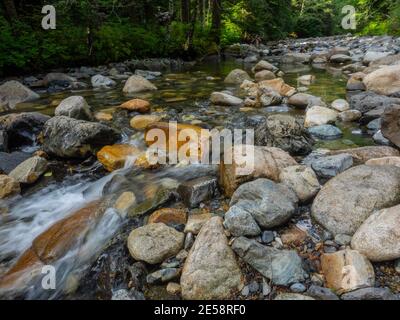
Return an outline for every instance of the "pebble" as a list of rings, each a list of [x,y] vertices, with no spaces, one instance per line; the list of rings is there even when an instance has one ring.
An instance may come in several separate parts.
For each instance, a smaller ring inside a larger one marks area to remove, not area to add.
[[[262,234],[262,242],[265,244],[270,244],[273,240],[274,242],[275,236],[275,235],[273,231],[264,231]]]
[[[264,278],[263,280],[262,287],[262,292],[263,296],[267,296],[270,295],[271,291],[272,291],[271,287]]]
[[[349,245],[352,239],[352,237],[344,234],[339,234],[335,236],[335,242],[340,245],[342,246]]]

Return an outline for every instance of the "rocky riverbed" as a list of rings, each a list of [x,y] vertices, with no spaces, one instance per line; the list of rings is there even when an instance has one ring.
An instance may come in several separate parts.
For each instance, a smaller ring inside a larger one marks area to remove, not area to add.
[[[391,37],[342,37],[289,40],[264,44],[258,47],[242,44],[233,45],[225,51],[222,62],[212,56],[197,64],[167,59],[134,60],[105,66],[75,68],[2,81],[0,87],[0,289],[1,298],[48,299],[252,299],[275,300],[396,300],[400,298],[400,133],[400,39]],[[176,120],[178,129],[255,129],[255,169],[245,176],[238,174],[239,163],[152,165],[145,156],[149,144],[146,133],[151,129],[159,129],[169,134],[167,123]],[[55,266],[57,287],[48,291],[42,288],[43,266]]]

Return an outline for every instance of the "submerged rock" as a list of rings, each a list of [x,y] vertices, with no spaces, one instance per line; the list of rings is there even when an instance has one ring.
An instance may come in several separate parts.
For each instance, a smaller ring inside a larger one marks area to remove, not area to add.
[[[202,228],[187,258],[183,269],[181,278],[182,296],[185,299],[197,300],[224,299],[232,298],[243,286],[243,281],[241,271],[232,250],[229,246],[222,224],[222,219],[219,217],[213,217]]]
[[[121,104],[120,108],[130,111],[135,111],[141,113],[146,113],[150,111],[150,102],[140,99],[133,99]]]
[[[210,100],[212,104],[224,106],[237,106],[242,104],[243,102],[243,100],[234,96],[230,95],[226,93],[220,92],[215,92],[211,94]]]
[[[98,149],[105,145],[114,144],[120,137],[119,133],[113,129],[103,124],[72,119],[64,116],[58,116],[47,121],[43,130],[43,146],[46,153],[65,158],[84,158],[95,152]]]
[[[328,230],[334,234],[342,234],[353,235],[366,219],[376,210],[396,205],[400,203],[400,168],[392,166],[367,166],[364,165],[352,168],[340,174],[324,185],[314,201],[312,208],[312,215],[314,219]]]

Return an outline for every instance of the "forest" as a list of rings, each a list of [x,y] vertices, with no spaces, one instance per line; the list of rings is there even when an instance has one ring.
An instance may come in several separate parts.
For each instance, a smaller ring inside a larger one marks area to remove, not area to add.
[[[56,29],[44,30],[41,25],[43,17],[42,8],[49,1],[17,0],[4,0],[0,6],[0,73],[21,72],[84,64],[98,64],[121,61],[130,58],[165,57],[192,59],[216,53],[228,45],[239,42],[251,43],[295,37],[301,38],[350,33],[374,35],[387,34],[399,34],[400,8],[400,1],[386,0],[55,0],[50,3],[56,8]],[[342,8],[346,5],[352,5],[356,8],[357,27],[354,31],[341,29]]]

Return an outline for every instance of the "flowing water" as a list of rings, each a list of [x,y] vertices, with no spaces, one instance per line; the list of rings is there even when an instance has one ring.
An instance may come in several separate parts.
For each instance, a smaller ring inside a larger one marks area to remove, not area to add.
[[[128,165],[122,169],[100,178],[92,173],[90,168],[84,172],[67,175],[62,182],[53,181],[38,191],[19,196],[0,205],[0,277],[5,270],[15,262],[20,255],[31,246],[33,240],[56,222],[70,215],[86,205],[105,196],[104,187],[116,176],[123,176],[130,182],[124,187],[111,191],[116,194],[128,189],[136,194],[146,194],[146,190],[151,190],[162,185],[167,185],[172,188],[182,181],[199,176],[215,169],[203,166],[173,167],[153,172],[133,171]],[[239,96],[244,95],[237,87],[224,85],[223,79],[233,68],[249,69],[249,66],[239,64],[233,60],[220,63],[214,60],[208,60],[188,71],[177,71],[166,73],[152,82],[160,89],[156,92],[140,94],[135,97],[152,100],[152,111],[164,115],[165,119],[194,124],[209,128],[235,127],[247,128],[257,122],[260,116],[266,116],[272,113],[283,112],[299,116],[304,115],[304,111],[295,110],[287,107],[255,109],[250,111],[237,108],[212,106],[209,102],[209,96],[213,91],[228,90]],[[127,221],[113,210],[109,208],[92,229],[64,258],[57,262],[57,270],[63,270],[59,280],[64,283],[70,274],[83,273],[100,253],[106,244]],[[43,93],[41,99],[32,103],[21,104],[16,111],[37,111],[53,116],[55,107],[64,98],[71,95],[83,95],[94,110],[111,113],[116,107],[130,98],[122,95],[122,86],[107,90],[87,90],[49,94]],[[346,79],[336,68],[316,69],[309,66],[280,66],[285,73],[284,80],[293,87],[298,87],[297,78],[302,75],[311,74],[316,75],[316,80],[309,88],[308,93],[322,97],[328,104],[336,99],[346,97]],[[333,149],[372,145],[373,141],[366,131],[354,124],[344,126],[339,124],[344,133],[343,138],[333,141],[318,142],[316,147],[325,147]],[[30,291],[24,298],[58,298],[62,293],[61,289],[43,296],[42,291]],[[128,131],[123,138],[128,143],[140,146],[143,138],[141,134],[130,135]],[[1,207],[8,207],[8,213],[1,217]],[[99,167],[94,164],[93,170]],[[242,117],[245,111],[247,117]]]

